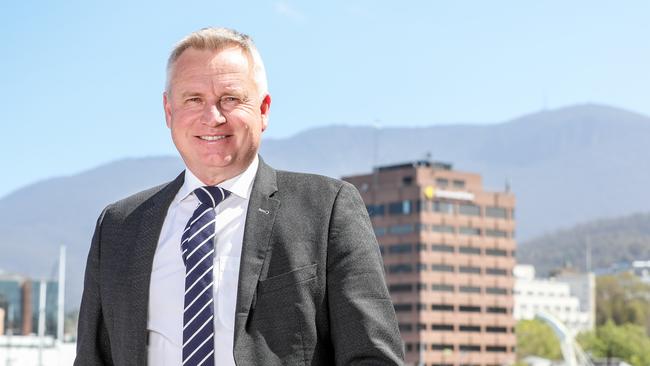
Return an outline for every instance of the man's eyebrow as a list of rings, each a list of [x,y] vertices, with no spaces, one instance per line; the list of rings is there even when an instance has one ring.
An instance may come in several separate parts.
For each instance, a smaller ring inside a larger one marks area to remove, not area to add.
[[[180,95],[182,98],[190,96],[201,96],[202,94],[201,92],[193,91],[189,91],[185,90],[181,92]]]

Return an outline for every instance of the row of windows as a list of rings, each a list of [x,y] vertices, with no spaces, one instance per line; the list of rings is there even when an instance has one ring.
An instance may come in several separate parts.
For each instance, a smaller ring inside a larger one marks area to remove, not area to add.
[[[479,313],[483,312],[491,314],[507,314],[509,308],[497,306],[487,306],[484,308],[478,305],[463,305],[441,304],[430,304],[418,303],[414,304],[410,303],[393,303],[396,312],[405,312],[414,310],[423,311],[430,309],[434,311],[438,311],[451,312],[455,311],[469,313]]]
[[[424,252],[429,251],[447,253],[456,253],[474,255],[479,255],[483,254],[493,256],[508,256],[508,251],[501,249],[492,248],[482,249],[477,247],[463,246],[458,246],[458,247],[446,244],[433,244],[417,243],[413,244],[409,243],[397,243],[399,244],[387,245],[381,245],[380,250],[382,254],[400,254],[416,252]],[[514,250],[511,254],[514,258],[515,255]]]
[[[399,330],[402,332],[408,332],[428,330],[435,331],[447,331],[470,332],[474,333],[483,331],[489,333],[508,333],[508,327],[500,326],[487,326],[475,325],[461,324],[457,325],[453,324],[442,324],[436,323],[428,325],[423,323],[412,324],[408,323],[399,323]],[[514,328],[510,328],[513,333],[514,333]]]
[[[440,224],[405,224],[393,225],[386,227],[374,227],[375,236],[379,237],[387,235],[404,235],[419,232],[430,232],[462,235],[469,236],[482,236],[494,238],[505,238],[514,237],[514,233],[508,231],[497,229],[467,227],[463,226],[456,228],[455,226]]]
[[[413,264],[407,263],[400,263],[396,264],[387,265],[387,272],[391,274],[403,273],[422,272],[426,271],[441,272],[456,273],[454,272],[469,274],[481,274],[499,276],[508,276],[509,272],[508,270],[501,268],[485,268],[484,271],[481,267],[471,266],[456,266],[449,264],[444,264],[436,263],[432,264],[420,263]]]
[[[441,344],[435,343],[431,344],[411,343],[406,343],[405,348],[407,352],[410,352],[422,350],[443,351],[475,352],[479,352],[483,351],[488,352],[494,352],[503,353],[508,352],[508,347],[499,345],[487,345],[485,346],[469,344],[462,344],[458,345],[448,344]],[[511,347],[511,352],[515,352],[515,347]]]
[[[459,285],[457,289],[455,285],[449,284],[443,284],[435,283],[430,285],[430,287],[423,283],[418,283],[414,285],[410,284],[395,284],[389,285],[389,291],[392,293],[402,292],[423,291],[429,290],[436,292],[448,292],[452,293],[456,292],[465,293],[472,293],[481,294],[481,288],[477,286],[473,286]],[[485,287],[485,294],[498,295],[506,295],[510,293],[509,289],[497,287]]]
[[[446,201],[436,201],[405,200],[384,204],[372,204],[366,205],[367,210],[370,217],[393,215],[408,215],[420,212],[434,212],[451,215],[456,214],[460,215],[481,217],[482,216],[501,219],[507,219],[509,209],[495,206],[487,206],[483,207],[470,203],[454,203]]]

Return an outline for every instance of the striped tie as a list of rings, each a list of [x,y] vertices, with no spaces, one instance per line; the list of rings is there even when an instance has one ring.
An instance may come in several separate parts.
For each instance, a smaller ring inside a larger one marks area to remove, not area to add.
[[[182,357],[184,366],[214,365],[213,282],[213,265],[215,226],[216,218],[215,207],[231,193],[219,187],[204,186],[193,191],[200,203],[188,222],[182,236],[181,248],[186,270],[183,323],[183,338]]]

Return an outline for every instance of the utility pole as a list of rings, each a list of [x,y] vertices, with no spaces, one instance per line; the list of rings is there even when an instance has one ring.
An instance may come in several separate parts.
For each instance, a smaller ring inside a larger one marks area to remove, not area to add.
[[[64,342],[64,336],[65,314],[64,310],[65,288],[65,280],[66,258],[66,246],[63,244],[60,248],[60,253],[58,271],[58,281],[57,322],[57,338],[60,344]]]
[[[44,343],[45,329],[46,302],[47,281],[44,278],[40,281],[39,296],[39,305],[38,328],[38,339],[39,337],[38,346],[38,366],[43,366],[43,358],[42,356]]]

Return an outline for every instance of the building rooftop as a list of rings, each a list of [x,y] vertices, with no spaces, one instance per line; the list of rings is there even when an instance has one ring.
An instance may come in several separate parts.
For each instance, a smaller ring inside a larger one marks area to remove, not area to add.
[[[417,160],[415,161],[395,164],[376,167],[375,169],[381,172],[382,171],[398,170],[407,168],[428,167],[441,170],[452,170],[452,164],[448,163],[432,161],[428,160]]]

